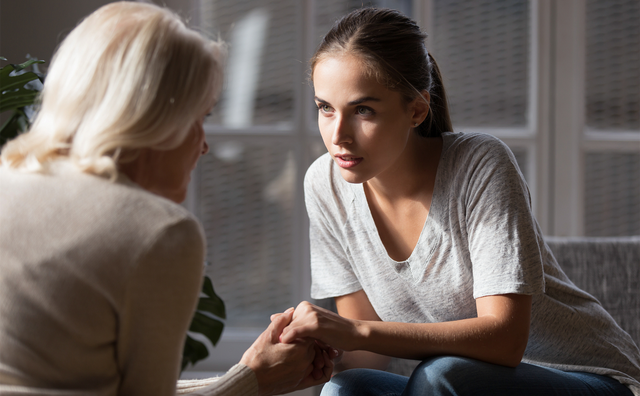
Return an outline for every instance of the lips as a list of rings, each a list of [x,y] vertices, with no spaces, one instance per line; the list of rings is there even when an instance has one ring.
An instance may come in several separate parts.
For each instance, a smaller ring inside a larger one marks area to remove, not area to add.
[[[341,168],[351,168],[356,166],[361,162],[363,161],[363,158],[344,154],[346,155],[334,155],[335,161]]]

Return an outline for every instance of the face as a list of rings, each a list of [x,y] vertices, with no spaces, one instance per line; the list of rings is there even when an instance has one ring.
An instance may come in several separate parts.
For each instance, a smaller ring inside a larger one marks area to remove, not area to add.
[[[200,156],[208,152],[209,148],[205,138],[203,125],[206,115],[204,114],[193,123],[184,141],[176,148],[169,150],[159,150],[147,149],[142,151],[138,160],[138,167],[134,175],[129,175],[131,179],[149,191],[178,203],[182,202],[186,198],[187,190],[191,174]]]
[[[386,175],[392,175],[402,163],[407,144],[410,138],[415,117],[411,108],[402,98],[401,94],[390,90],[367,75],[366,70],[359,58],[349,55],[325,58],[317,64],[313,72],[315,99],[318,109],[318,124],[326,148],[338,166],[344,179],[351,183],[362,183],[375,178],[382,178]]]

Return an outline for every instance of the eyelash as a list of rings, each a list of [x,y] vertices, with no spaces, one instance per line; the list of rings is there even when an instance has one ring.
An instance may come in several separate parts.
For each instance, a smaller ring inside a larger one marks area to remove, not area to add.
[[[355,109],[357,114],[366,116],[375,114],[375,112],[372,108],[364,106],[359,106]],[[328,109],[332,109],[331,106],[324,104],[317,104],[317,107],[318,111],[323,112],[328,112],[327,108]],[[362,110],[366,111],[366,113],[361,113]]]

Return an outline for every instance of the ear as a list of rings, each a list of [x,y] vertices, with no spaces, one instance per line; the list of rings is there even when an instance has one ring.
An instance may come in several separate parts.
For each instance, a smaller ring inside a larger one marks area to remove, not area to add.
[[[430,96],[428,90],[424,90],[420,92],[422,96],[418,96],[412,101],[410,109],[412,125],[420,125],[426,118],[429,112],[429,106]]]

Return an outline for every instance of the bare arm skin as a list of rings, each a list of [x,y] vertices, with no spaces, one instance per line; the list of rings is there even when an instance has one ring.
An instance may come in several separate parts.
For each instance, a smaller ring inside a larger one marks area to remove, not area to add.
[[[303,301],[296,309],[292,323],[284,329],[280,339],[286,343],[298,338],[311,337],[337,348],[347,351],[367,351],[388,356],[421,360],[433,356],[449,355],[469,357],[491,363],[513,367],[517,366],[522,359],[528,338],[531,312],[531,296],[526,295],[508,294],[483,297],[476,299],[477,317],[456,321],[437,323],[410,323],[384,322],[374,319],[370,316],[373,309],[364,291],[359,291],[341,298],[340,306],[345,315],[357,316],[353,318],[346,318]],[[361,315],[368,319],[360,319]]]
[[[366,295],[362,290],[345,296],[336,297],[335,300],[338,312],[342,317],[351,319],[367,321],[381,321],[377,314],[371,305]],[[344,352],[342,359],[338,360],[334,371],[337,372],[352,368],[369,368],[381,370],[385,370],[389,363],[390,357],[371,352],[364,350],[358,350],[356,351]]]

